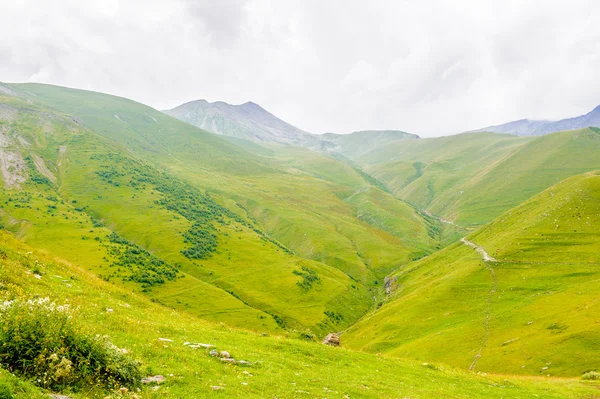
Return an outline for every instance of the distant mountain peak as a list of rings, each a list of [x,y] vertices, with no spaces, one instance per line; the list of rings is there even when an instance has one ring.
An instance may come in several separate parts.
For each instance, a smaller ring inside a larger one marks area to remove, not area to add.
[[[262,142],[272,142],[284,144],[305,145],[315,145],[318,141],[315,136],[296,127],[276,117],[257,104],[251,101],[238,105],[233,105],[222,101],[210,102],[203,100],[189,102],[164,112],[181,120],[217,134]]]
[[[587,114],[576,117],[563,119],[558,121],[522,119],[499,125],[489,126],[485,128],[470,131],[473,132],[487,132],[511,134],[519,136],[539,136],[565,130],[573,130],[591,127],[600,127],[600,105],[599,105]]]

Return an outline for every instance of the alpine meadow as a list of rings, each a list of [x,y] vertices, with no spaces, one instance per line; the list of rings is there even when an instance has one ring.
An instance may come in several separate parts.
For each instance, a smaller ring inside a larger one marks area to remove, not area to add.
[[[403,399],[600,399],[600,113],[597,68],[600,7],[587,1],[460,2],[306,2],[261,0],[144,2],[58,2],[53,6],[25,1],[4,5],[0,18],[0,80],[0,399],[392,398]]]

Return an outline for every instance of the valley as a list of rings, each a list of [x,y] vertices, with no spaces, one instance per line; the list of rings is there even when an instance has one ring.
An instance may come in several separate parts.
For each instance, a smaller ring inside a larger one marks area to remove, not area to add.
[[[252,102],[238,106],[196,100],[164,113],[123,97],[56,86],[29,83],[0,85],[0,165],[4,184],[0,190],[0,287],[5,303],[42,297],[74,305],[80,313],[72,318],[86,334],[108,334],[118,347],[129,347],[151,374],[168,375],[166,389],[142,390],[144,397],[192,398],[222,394],[233,397],[313,397],[327,392],[333,397],[505,397],[592,398],[598,383],[579,378],[598,369],[600,336],[598,300],[600,197],[600,132],[595,127],[524,137],[487,131],[428,139],[398,130],[360,131],[348,134],[311,134],[291,126]],[[247,369],[182,344],[198,341],[232,351],[252,365]],[[44,396],[39,386],[10,377],[21,398]],[[340,333],[343,348],[330,348],[319,343],[328,333]],[[107,392],[97,387],[86,394],[72,391],[73,398],[102,397]]]

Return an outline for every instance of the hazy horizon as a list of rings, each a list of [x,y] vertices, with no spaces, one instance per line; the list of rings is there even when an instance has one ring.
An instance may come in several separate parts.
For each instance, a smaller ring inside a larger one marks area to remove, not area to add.
[[[0,80],[8,82],[38,82],[103,92],[133,99],[162,110],[198,99],[239,104],[252,101],[294,126],[312,133],[346,133],[359,130],[396,129],[427,137],[453,134],[525,118],[554,120],[586,114],[600,103],[600,81],[594,80],[600,49],[594,45],[600,38],[600,3],[588,1],[516,1],[499,4],[492,1],[430,1],[417,3],[385,1],[365,6],[362,2],[233,0],[219,2],[178,0],[170,3],[109,0],[102,3],[65,0],[43,5],[27,0],[5,4],[0,20],[1,36],[11,38],[0,43]]]

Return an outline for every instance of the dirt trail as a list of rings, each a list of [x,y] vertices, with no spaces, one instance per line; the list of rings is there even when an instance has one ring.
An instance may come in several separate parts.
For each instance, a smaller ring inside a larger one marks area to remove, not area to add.
[[[423,214],[424,213],[428,216],[433,218],[436,219],[442,223],[458,226],[453,222],[437,216],[432,215],[430,211],[426,210],[423,210]]]
[[[466,239],[467,238],[462,238],[461,241],[462,242],[466,245],[474,249],[481,257],[485,262],[497,262],[497,260],[489,255],[486,250],[482,247],[473,242]]]
[[[487,344],[490,332],[490,322],[492,315],[492,298],[497,290],[498,280],[494,270],[489,262],[497,262],[497,260],[489,255],[484,248],[471,241],[467,240],[465,237],[460,240],[466,245],[474,249],[481,257],[493,278],[493,285],[489,292],[486,302],[486,315],[484,321],[484,331],[478,352],[474,357],[473,361],[468,369],[473,371],[476,367],[479,360],[482,356],[484,350]]]

